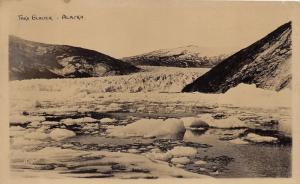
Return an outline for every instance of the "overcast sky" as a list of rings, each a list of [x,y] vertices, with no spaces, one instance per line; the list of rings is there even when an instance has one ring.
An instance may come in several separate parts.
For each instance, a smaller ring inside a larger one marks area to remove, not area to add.
[[[242,2],[202,2],[194,0],[154,0],[150,1],[136,0],[127,1],[121,0],[70,0],[55,0],[43,1],[35,0],[16,0],[10,3],[11,8],[10,13],[10,33],[28,40],[38,41],[48,43],[65,44],[92,49],[112,56],[117,58],[139,54],[162,48],[173,48],[192,44],[198,46],[211,48],[220,52],[230,52],[239,50],[258,40],[282,24],[289,21],[291,14],[289,5],[281,3]],[[63,14],[70,15],[84,15],[84,21],[63,21],[59,20],[42,22],[22,21],[18,21],[17,15],[21,14],[29,16],[33,14],[44,16],[50,16],[59,17]]]

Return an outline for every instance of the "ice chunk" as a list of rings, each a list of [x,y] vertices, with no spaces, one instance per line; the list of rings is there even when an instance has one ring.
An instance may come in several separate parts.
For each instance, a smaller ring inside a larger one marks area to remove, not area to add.
[[[265,142],[269,143],[273,143],[278,141],[278,138],[269,136],[262,136],[257,134],[251,133],[249,133],[244,139],[251,142],[261,143]]]
[[[156,160],[167,161],[171,159],[172,158],[172,154],[168,153],[158,152],[149,152],[151,153],[147,153],[146,156],[151,159]]]
[[[64,129],[60,129],[58,128],[56,129],[55,129],[49,134],[52,139],[57,141],[64,140],[64,139],[72,137],[76,135],[73,131],[68,130]]]
[[[190,147],[181,146],[177,146],[175,147],[171,150],[170,150],[166,153],[169,153],[175,157],[194,157],[197,153],[197,149]]]
[[[202,160],[199,160],[194,163],[198,165],[203,165],[207,164],[207,162]]]
[[[185,131],[185,127],[183,126],[183,122],[178,119],[173,118],[165,120],[159,119],[142,119],[123,127],[117,127],[112,129],[106,130],[108,131],[110,136],[121,137],[130,137],[135,136],[148,137],[169,138],[171,139],[176,138],[182,134],[183,135]]]
[[[107,118],[104,118],[100,119],[100,122],[103,123],[113,123],[117,121],[116,119]]]
[[[66,119],[63,119],[61,122],[66,125],[79,125],[85,123],[91,123],[99,121],[95,119],[90,117],[83,117],[85,118],[80,118],[74,119],[70,118]]]
[[[248,126],[242,121],[236,117],[232,116],[229,117],[224,119],[215,119],[209,114],[203,114],[205,115],[201,115],[200,118],[202,121],[207,123],[210,127],[219,128],[243,128]]]

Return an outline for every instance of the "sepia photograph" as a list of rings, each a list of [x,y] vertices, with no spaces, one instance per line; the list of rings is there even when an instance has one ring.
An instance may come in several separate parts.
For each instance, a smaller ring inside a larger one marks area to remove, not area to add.
[[[2,2],[7,18],[7,38],[8,80],[8,132],[9,176],[20,181],[24,179],[43,179],[44,183],[50,183],[55,179],[74,179],[100,182],[109,179],[146,179],[154,182],[165,178],[178,180],[195,179],[197,183],[204,179],[239,179],[243,178],[266,179],[291,179],[295,176],[293,150],[295,145],[293,116],[296,111],[292,104],[298,96],[295,70],[294,45],[295,28],[298,23],[294,18],[295,12],[300,10],[298,4],[290,2],[247,2],[179,0],[153,1],[116,0],[108,1],[57,0],[53,1],[15,0]]]

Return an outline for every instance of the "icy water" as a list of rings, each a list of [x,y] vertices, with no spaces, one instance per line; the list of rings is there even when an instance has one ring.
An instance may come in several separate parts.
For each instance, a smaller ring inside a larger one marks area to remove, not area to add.
[[[14,107],[18,113],[17,119],[15,113],[11,119],[11,166],[13,175],[23,177],[46,177],[115,178],[144,178],[151,179],[167,177],[188,178],[209,176],[220,178],[245,177],[291,177],[291,138],[289,108],[276,108],[268,109],[264,108],[236,107],[225,105],[205,105],[180,102],[161,103],[157,101],[137,100],[121,100],[112,96],[113,101],[103,97],[88,102],[79,100],[75,103],[62,103],[44,100],[37,103],[32,108]],[[117,127],[128,125],[144,118],[161,119],[189,117],[197,117],[207,113],[213,118],[221,121],[233,116],[237,118],[248,126],[238,127],[217,127],[193,128],[185,127],[185,132],[176,139],[167,139],[155,137],[114,137],[109,135],[108,131]],[[54,140],[50,133],[56,129],[70,130],[77,135],[64,139]],[[174,153],[170,156],[169,152],[176,147],[191,148],[197,152],[193,154],[188,151],[184,152],[179,156]],[[246,139],[249,134],[261,136],[268,139],[264,141],[257,139]],[[80,119],[74,122],[64,121],[67,119]],[[106,122],[100,119],[109,118]],[[81,118],[91,117],[92,120]]]

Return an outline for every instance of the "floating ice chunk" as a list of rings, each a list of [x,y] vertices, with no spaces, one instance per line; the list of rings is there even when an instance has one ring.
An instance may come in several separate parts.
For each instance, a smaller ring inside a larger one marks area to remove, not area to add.
[[[211,114],[199,114],[198,116],[200,120],[208,124],[213,121],[215,120],[212,116]]]
[[[261,143],[265,142],[269,143],[273,143],[278,141],[278,138],[269,136],[262,136],[257,134],[251,133],[249,133],[244,139],[251,142]]]
[[[116,119],[107,118],[104,118],[100,119],[100,122],[103,123],[113,123],[117,121]]]
[[[171,161],[173,164],[180,164],[185,165],[191,162],[191,160],[189,158],[185,157],[181,157],[177,158],[172,158]]]
[[[128,153],[139,153],[141,152],[137,149],[128,149],[128,151],[127,149]]]
[[[52,139],[57,141],[64,140],[64,139],[72,137],[76,135],[73,131],[68,130],[64,129],[60,129],[58,128],[56,129],[55,129],[49,134]]]
[[[240,128],[247,127],[247,126],[244,122],[239,119],[235,117],[228,117],[230,118],[222,119],[218,119],[212,122],[211,122],[210,126],[212,127],[223,128]]]
[[[88,124],[84,125],[85,126],[81,129],[84,130],[95,130],[99,129],[98,124],[94,124],[96,123],[92,124]]]
[[[197,128],[204,127],[208,127],[208,124],[201,119],[196,117],[185,117],[180,119],[184,122],[184,126],[186,127]]]
[[[172,154],[168,153],[158,152],[149,152],[151,153],[147,153],[146,156],[151,159],[156,160],[167,161],[171,159],[172,158]]]
[[[64,119],[61,121],[63,124],[71,126],[69,125],[79,125],[85,123],[91,123],[99,121],[95,119],[90,117],[85,117],[83,118],[71,119],[73,118]]]
[[[176,138],[185,132],[185,128],[182,121],[178,119],[172,118],[170,119],[165,120],[159,119],[142,119],[123,127],[118,127],[111,129],[107,130],[110,136],[121,137],[128,137],[137,136],[148,137],[169,138],[171,139]]]
[[[198,165],[203,165],[207,164],[207,162],[202,160],[199,160],[194,163]]]
[[[182,121],[178,119],[172,118],[168,118],[170,119],[167,119],[158,127],[152,132],[150,131],[148,135],[150,137],[155,137],[166,138],[175,139],[179,137],[182,134],[183,137],[185,130],[185,128]]]
[[[205,115],[201,115],[200,118],[203,122],[205,122],[210,126],[208,127],[221,128],[243,128],[248,126],[244,123],[244,122],[237,118],[232,116],[229,117],[224,119],[215,119],[209,114],[203,114]]]
[[[172,156],[177,157],[194,157],[197,153],[197,149],[190,147],[180,146],[176,146],[178,147],[174,147],[171,151],[170,149],[167,153],[170,153]]]

